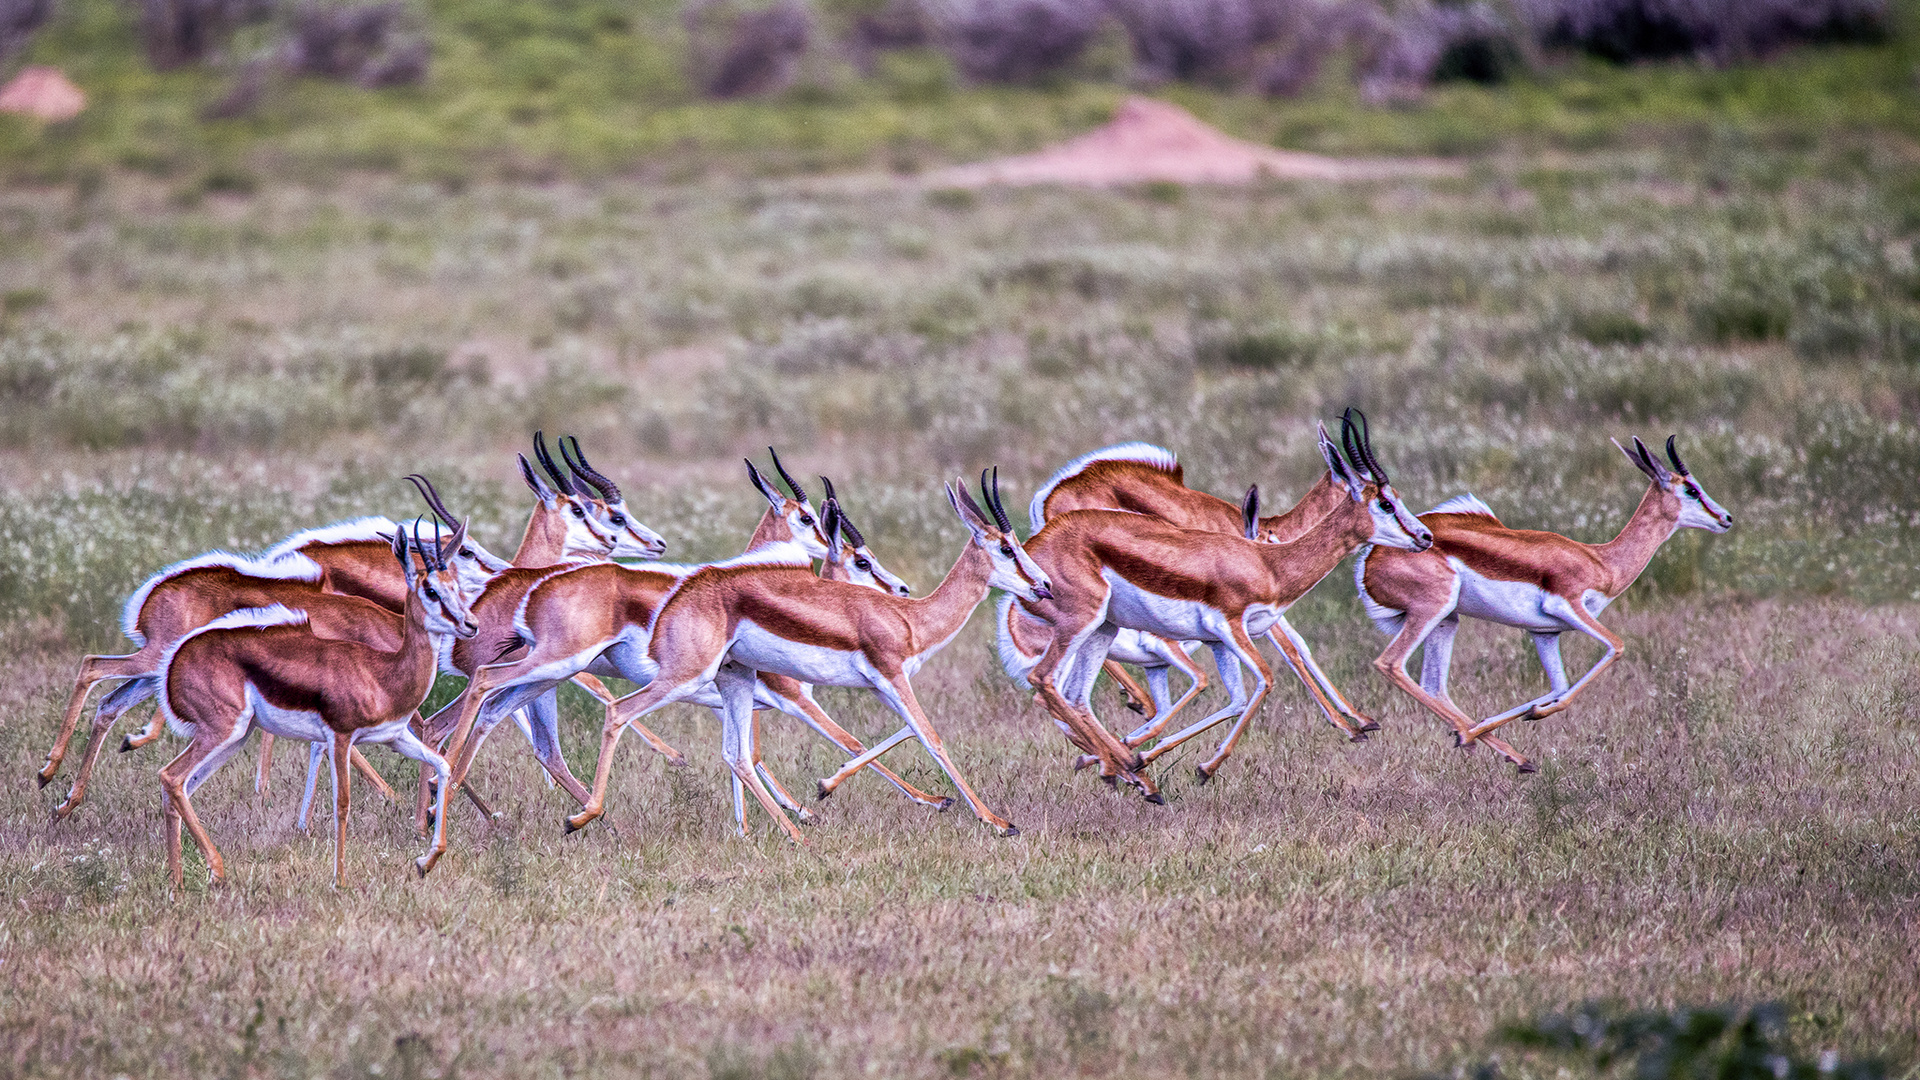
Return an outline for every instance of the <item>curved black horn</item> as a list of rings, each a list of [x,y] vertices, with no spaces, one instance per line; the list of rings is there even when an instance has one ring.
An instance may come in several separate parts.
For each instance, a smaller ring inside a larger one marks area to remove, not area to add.
[[[434,534],[435,538],[432,557],[433,569],[438,570],[444,570],[446,566],[445,558],[446,554],[443,546],[441,525],[439,519],[435,516],[434,523]]]
[[[1384,487],[1389,483],[1386,471],[1378,462],[1371,449],[1370,436],[1370,427],[1364,414],[1356,411],[1360,426],[1360,446],[1367,465],[1376,483]]]
[[[1356,473],[1363,473],[1367,471],[1363,458],[1357,448],[1357,432],[1353,420],[1354,410],[1348,406],[1341,418],[1341,444],[1348,462]]]
[[[545,444],[543,432],[537,430],[534,436],[534,446],[536,458],[544,469],[553,480],[556,487],[562,494],[575,495],[584,494],[569,476],[561,471],[555,463]]]
[[[580,447],[578,436],[570,436],[560,441],[562,453],[570,468],[601,492],[603,501],[613,503],[622,501],[622,495],[616,483],[591,466]],[[573,451],[569,457],[567,444],[570,440]]]
[[[408,475],[404,479],[412,483],[419,492],[423,499],[440,519],[444,520],[450,527],[456,526],[458,521],[444,505],[432,483],[422,475],[417,473]]]
[[[824,475],[820,475],[819,479],[821,480],[824,490],[826,499],[833,500],[837,498],[834,486],[830,478]]]
[[[808,498],[805,491],[784,468],[774,449],[770,445],[769,450],[773,464],[778,474],[789,487],[797,501],[807,502]]]
[[[980,479],[982,494],[995,522],[1002,532],[1012,535],[1012,527],[999,498],[999,488],[997,478],[997,465],[991,469],[991,487],[989,483],[990,470],[983,469]]]
[[[427,554],[420,534],[421,518],[417,515],[412,530],[412,552],[420,557],[424,568],[429,572],[433,569],[431,557]]]
[[[1690,476],[1690,471],[1677,453],[1676,446],[1676,435],[1670,435],[1666,443],[1666,452],[1675,472],[1682,476]]]

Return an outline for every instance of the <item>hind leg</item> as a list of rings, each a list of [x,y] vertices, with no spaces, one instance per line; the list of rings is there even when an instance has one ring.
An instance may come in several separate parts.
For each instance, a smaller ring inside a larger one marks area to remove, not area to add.
[[[154,695],[158,686],[157,680],[149,676],[131,680],[117,687],[100,702],[83,756],[67,798],[52,814],[56,820],[67,817],[83,800],[94,768],[113,726],[125,710]]]
[[[122,655],[90,655],[83,658],[56,738],[38,775],[38,784],[42,787],[51,782],[66,754],[88,697],[93,687],[103,680],[111,678],[136,678],[152,675],[160,659],[160,649],[144,647],[135,653]]]
[[[224,730],[206,722],[196,723],[194,741],[159,773],[169,825],[169,872],[174,888],[181,888],[184,880],[178,840],[181,823],[190,832],[207,862],[210,883],[224,880],[224,866],[219,854],[191,804],[189,794],[231,756],[243,741],[251,726],[250,712],[241,711]]]

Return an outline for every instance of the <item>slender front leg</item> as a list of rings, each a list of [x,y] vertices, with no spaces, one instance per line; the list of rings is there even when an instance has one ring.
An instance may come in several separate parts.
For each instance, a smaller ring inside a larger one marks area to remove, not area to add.
[[[1003,836],[1016,836],[1020,832],[1011,822],[995,813],[978,798],[950,760],[938,733],[922,712],[905,673],[895,673],[874,682],[874,689],[902,718],[959,791],[980,820],[992,826]]]
[[[158,773],[169,817],[169,871],[176,890],[183,885],[183,870],[178,841],[178,825],[183,822],[207,861],[210,883],[224,880],[224,864],[208,833],[197,817],[188,795],[196,786],[221,765],[249,731],[250,721],[245,713],[229,729],[219,732],[209,720],[198,724],[194,741]]]
[[[1242,661],[1254,672],[1255,684],[1247,706],[1235,723],[1213,757],[1196,768],[1201,783],[1208,781],[1231,753],[1272,683],[1272,674],[1246,633],[1243,621],[1236,618],[1230,626],[1233,638],[1231,643],[1242,656]]]
[[[432,770],[438,782],[434,810],[435,825],[429,852],[416,859],[416,871],[423,878],[428,874],[446,850],[446,799],[452,784],[450,767],[444,758],[422,742],[410,729],[402,729],[401,733],[390,743],[392,749]]]
[[[1215,641],[1210,646],[1216,667],[1230,700],[1226,705],[1174,734],[1162,737],[1153,747],[1142,754],[1144,760],[1150,763],[1226,719],[1239,715],[1246,709],[1247,699],[1241,672],[1242,663],[1237,652],[1223,642]]]
[[[275,736],[270,731],[262,731],[261,736],[255,783],[255,795],[264,798],[267,794]]]
[[[335,803],[335,844],[334,887],[338,890],[343,884],[346,828],[350,807],[351,764],[350,757],[352,746],[350,733],[336,732],[333,738],[332,755]]]
[[[1340,711],[1322,690],[1310,660],[1298,650],[1300,644],[1291,633],[1274,633],[1286,624],[1281,619],[1267,635],[1268,639],[1289,664],[1330,723],[1337,727],[1352,741],[1366,741],[1365,732],[1347,722]]]
[[[1446,695],[1446,675],[1453,633],[1459,622],[1450,612],[1409,612],[1403,619],[1401,630],[1374,663],[1376,670],[1391,683],[1445,721],[1454,729],[1457,742],[1464,746],[1472,745],[1463,741],[1474,722]],[[1523,773],[1537,771],[1535,766],[1503,741],[1488,735],[1486,742]],[[1426,648],[1423,660],[1423,678],[1420,684],[1412,680],[1405,667],[1412,653],[1424,643]]]
[[[297,828],[304,833],[309,832],[309,815],[311,804],[315,794],[320,766],[326,758],[329,742],[315,741],[309,744],[309,757],[306,780],[297,820]]]
[[[1539,719],[1562,711],[1602,673],[1614,664],[1624,651],[1624,642],[1599,622],[1580,605],[1557,596],[1551,596],[1542,606],[1547,612],[1571,624],[1601,643],[1607,649],[1599,660],[1567,690],[1556,695],[1543,705],[1531,705],[1520,711],[1502,715],[1482,722],[1469,733],[1469,738],[1477,738],[1521,715]]]
[[[1102,670],[1113,680],[1123,693],[1126,707],[1142,715],[1145,722],[1152,721],[1157,712],[1158,703],[1138,684],[1118,661],[1109,658],[1102,663]]]
[[[1304,681],[1310,678],[1324,693],[1323,702],[1328,702],[1351,722],[1347,727],[1363,735],[1380,728],[1378,722],[1355,709],[1316,662],[1306,641],[1283,616],[1268,631],[1268,640],[1292,663],[1296,653],[1305,671],[1296,668],[1296,672]],[[1279,645],[1281,634],[1294,646],[1295,654],[1289,654]]]
[[[601,702],[603,709],[603,718],[610,716],[617,698],[601,680],[588,672],[582,671],[571,677],[571,681],[594,696]],[[634,723],[632,726],[636,735],[640,737],[656,752],[667,758],[669,763],[679,767],[689,764],[682,754],[642,724]]]
[[[781,809],[754,769],[755,747],[753,696],[755,673],[739,664],[729,662],[721,665],[716,674],[715,683],[724,704],[722,741],[723,753],[734,778],[751,792],[769,815],[777,821],[797,845],[808,846],[805,837]],[[746,831],[743,811],[739,823],[742,836]]]
[[[915,738],[915,730],[909,725],[901,728],[895,733],[851,759],[839,770],[830,777],[818,781],[817,798],[825,799],[832,795],[835,789],[846,779],[874,763],[883,754],[902,743]]]
[[[1136,749],[1155,738],[1170,725],[1175,716],[1209,686],[1209,681],[1200,667],[1192,661],[1178,642],[1164,642],[1164,655],[1170,666],[1179,668],[1191,680],[1188,689],[1168,706],[1160,706],[1160,699],[1168,695],[1168,668],[1148,669],[1147,675],[1156,695],[1156,712],[1151,721],[1138,727],[1122,741],[1127,747]]]
[[[812,688],[795,680],[774,673],[762,672],[759,677],[761,685],[780,710],[803,721],[816,732],[838,746],[851,757],[859,758],[866,753],[866,749],[858,739],[837,724],[818,704],[811,695]],[[914,802],[943,811],[949,808],[955,800],[946,796],[934,796],[917,788],[869,757],[867,765]]]

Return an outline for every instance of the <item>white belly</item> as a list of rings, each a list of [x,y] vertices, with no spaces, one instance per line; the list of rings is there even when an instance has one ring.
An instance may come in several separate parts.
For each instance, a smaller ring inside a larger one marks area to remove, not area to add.
[[[1543,609],[1546,592],[1535,584],[1498,580],[1479,575],[1456,560],[1449,560],[1459,575],[1460,585],[1457,610],[1464,615],[1532,631],[1558,632],[1575,628]]]
[[[748,621],[739,623],[729,655],[733,661],[756,671],[774,672],[814,685],[849,686],[865,686],[871,683],[871,669],[862,653],[855,651],[841,651],[796,643],[767,631]]]
[[[314,742],[330,742],[334,734],[318,714],[310,711],[280,709],[265,700],[254,686],[248,685],[247,695],[255,724],[278,737]]]
[[[1102,571],[1111,588],[1107,619],[1120,628],[1147,632],[1171,640],[1217,640],[1217,633],[1210,625],[1216,618],[1211,609],[1199,603],[1160,596],[1140,589],[1110,571]]]

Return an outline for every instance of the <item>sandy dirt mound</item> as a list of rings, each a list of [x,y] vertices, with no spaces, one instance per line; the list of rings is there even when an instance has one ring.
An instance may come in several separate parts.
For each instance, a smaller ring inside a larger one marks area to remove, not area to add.
[[[1232,184],[1252,182],[1262,177],[1343,181],[1391,177],[1459,175],[1459,166],[1433,159],[1351,160],[1275,149],[1228,137],[1177,106],[1135,96],[1126,101],[1109,124],[1084,135],[1031,154],[948,168],[928,173],[920,179],[930,187],[1054,184],[1104,186],[1166,181],[1187,184]]]
[[[16,113],[50,121],[64,121],[77,116],[85,107],[85,94],[57,68],[41,66],[28,66],[0,90],[0,112]]]

